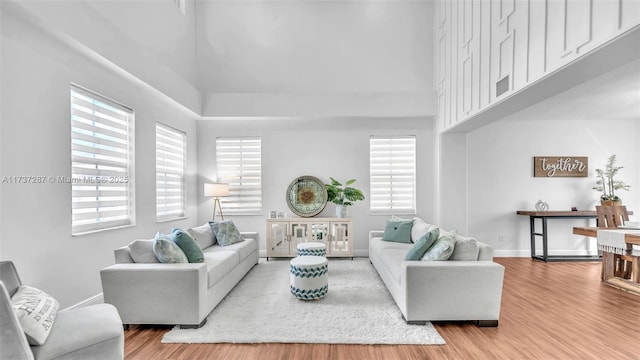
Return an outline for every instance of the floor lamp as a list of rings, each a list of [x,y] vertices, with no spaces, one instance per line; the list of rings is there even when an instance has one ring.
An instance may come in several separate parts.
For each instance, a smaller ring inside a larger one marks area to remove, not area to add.
[[[216,210],[219,209],[220,214],[222,221],[224,219],[220,202],[219,197],[229,196],[229,184],[225,183],[204,183],[204,197],[214,197],[213,211],[212,220],[215,221],[216,214]]]

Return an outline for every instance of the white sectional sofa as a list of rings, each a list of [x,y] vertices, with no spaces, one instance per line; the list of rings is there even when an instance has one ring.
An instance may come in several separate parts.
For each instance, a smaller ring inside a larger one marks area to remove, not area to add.
[[[427,321],[477,321],[478,326],[498,326],[501,303],[504,269],[502,265],[493,262],[493,248],[472,238],[456,236],[456,248],[448,261],[411,261],[403,260],[413,244],[386,241],[382,240],[384,231],[371,231],[369,235],[369,254],[370,260],[390,292],[407,323],[423,323]],[[414,226],[411,236],[413,243],[429,229],[433,229],[433,225],[424,226],[424,222],[417,218],[413,221],[422,222],[422,226]]]
[[[244,241],[225,246],[217,244],[213,235],[202,231],[206,225],[188,230],[203,251],[204,263],[175,263],[135,262],[134,258],[144,261],[145,255],[139,253],[140,245],[147,246],[144,242],[154,240],[138,240],[115,250],[116,264],[101,270],[101,277],[105,302],[114,305],[120,314],[123,324],[175,324],[185,328],[202,326],[206,321],[207,316],[229,292],[258,262],[258,234],[254,232],[241,232]]]

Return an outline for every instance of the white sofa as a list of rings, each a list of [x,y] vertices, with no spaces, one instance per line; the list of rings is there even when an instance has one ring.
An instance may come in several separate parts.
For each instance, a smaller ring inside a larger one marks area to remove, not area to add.
[[[203,250],[204,256],[204,263],[136,263],[132,257],[131,244],[115,250],[116,264],[101,270],[101,278],[105,303],[111,303],[117,308],[124,324],[175,324],[185,328],[202,326],[206,321],[207,316],[230,291],[258,262],[258,234],[254,232],[241,232],[244,241],[222,247],[207,235],[203,237],[188,229]]]
[[[405,256],[413,244],[386,241],[382,240],[384,231],[371,231],[369,235],[369,259],[382,279],[395,301],[407,323],[423,323],[427,321],[477,321],[478,326],[498,326],[501,303],[504,269],[502,265],[493,262],[493,247],[473,239],[472,243],[477,244],[477,257],[473,260],[456,260],[460,258],[469,258],[469,246],[455,248],[450,260],[444,261],[404,261]],[[414,241],[422,235],[413,232],[411,237]]]

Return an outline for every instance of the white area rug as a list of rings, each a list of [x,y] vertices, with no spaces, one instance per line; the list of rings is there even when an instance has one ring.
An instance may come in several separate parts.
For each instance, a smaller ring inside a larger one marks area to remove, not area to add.
[[[423,325],[407,325],[391,296],[368,259],[340,260],[329,259],[329,292],[323,299],[311,301],[298,300],[289,292],[289,260],[271,260],[266,262],[262,259],[211,313],[206,324],[199,329],[173,329],[164,336],[162,343],[319,343],[342,344],[445,344],[444,340],[430,323]]]

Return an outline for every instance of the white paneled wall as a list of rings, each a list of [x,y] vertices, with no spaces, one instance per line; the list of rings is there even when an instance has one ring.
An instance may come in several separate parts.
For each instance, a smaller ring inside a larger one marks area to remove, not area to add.
[[[640,24],[640,0],[447,0],[437,2],[435,11],[436,77],[436,86],[438,94],[438,119],[436,123],[440,130],[450,128],[577,59]]]

